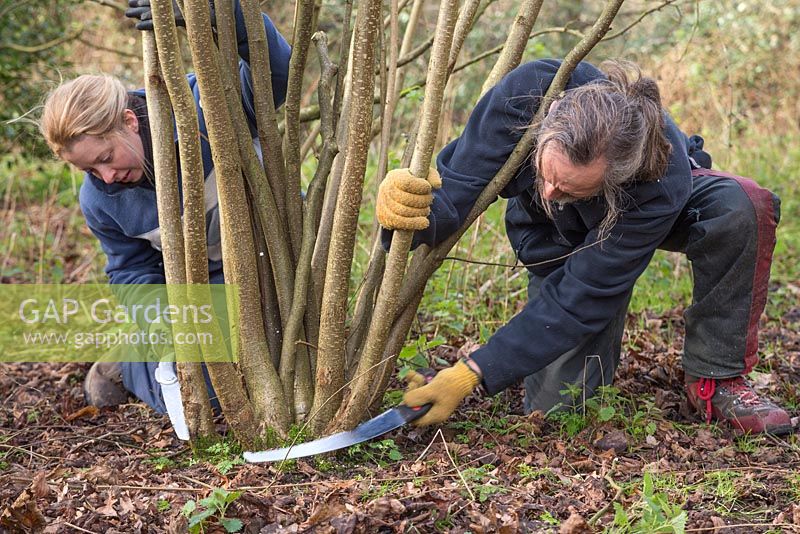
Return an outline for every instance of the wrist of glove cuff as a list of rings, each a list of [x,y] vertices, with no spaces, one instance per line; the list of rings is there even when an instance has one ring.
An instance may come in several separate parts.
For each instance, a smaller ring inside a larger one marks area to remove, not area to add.
[[[480,382],[480,378],[478,374],[466,364],[466,363],[463,359],[456,362],[452,368],[451,376],[451,381],[453,385],[462,395],[462,399],[468,395],[477,387]]]

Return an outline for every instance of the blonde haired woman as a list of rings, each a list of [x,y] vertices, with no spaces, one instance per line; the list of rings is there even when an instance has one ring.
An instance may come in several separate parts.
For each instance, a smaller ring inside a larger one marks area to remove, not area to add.
[[[156,204],[152,160],[152,150],[144,90],[127,91],[118,79],[105,75],[84,75],[58,86],[47,96],[40,123],[41,132],[55,155],[86,172],[80,192],[80,205],[90,229],[98,239],[107,257],[106,271],[111,284],[164,284],[165,279]],[[167,412],[159,385],[154,376],[157,362],[123,362],[119,363],[97,363],[90,369],[84,387],[87,403],[98,406],[111,406],[124,402],[131,393],[161,413]],[[262,14],[268,40],[275,105],[280,105],[285,99],[290,48],[267,15]],[[251,128],[251,136],[256,137],[254,109],[246,30],[240,6],[237,0],[235,6],[236,27],[240,58],[239,71],[243,106]],[[219,216],[216,195],[206,195],[206,217],[210,282],[223,283],[220,243]],[[197,106],[206,191],[216,192],[215,176],[196,77],[192,74],[187,77]],[[126,16],[139,19],[136,28],[151,31],[149,1],[133,0]],[[176,24],[183,20],[177,11]]]

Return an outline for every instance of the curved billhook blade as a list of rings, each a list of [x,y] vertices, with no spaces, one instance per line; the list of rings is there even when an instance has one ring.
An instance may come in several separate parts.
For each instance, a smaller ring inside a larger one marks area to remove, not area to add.
[[[243,452],[244,460],[253,463],[272,462],[309,456],[345,448],[375,438],[415,420],[421,417],[431,409],[431,403],[418,407],[411,407],[404,405],[398,405],[363,423],[352,430],[339,433],[316,440],[288,447],[266,451],[252,452]]]

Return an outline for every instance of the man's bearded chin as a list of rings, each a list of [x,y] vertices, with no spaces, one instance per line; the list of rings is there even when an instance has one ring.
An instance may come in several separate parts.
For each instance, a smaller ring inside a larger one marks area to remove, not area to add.
[[[561,208],[565,205],[570,204],[576,202],[580,200],[579,198],[564,194],[556,200],[549,201],[544,199],[542,188],[543,188],[543,181],[537,178],[535,182],[536,192],[539,199],[541,203],[548,203],[552,206],[556,208]]]
[[[581,199],[568,195],[564,195],[556,200],[552,201],[552,203],[559,207],[576,202]]]

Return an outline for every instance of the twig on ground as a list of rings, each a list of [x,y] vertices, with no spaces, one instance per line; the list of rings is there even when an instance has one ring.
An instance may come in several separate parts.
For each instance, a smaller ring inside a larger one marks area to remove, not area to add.
[[[213,486],[203,482],[181,474],[178,474],[177,477],[192,483],[202,486],[206,489],[213,489]]]
[[[78,531],[90,534],[98,534],[94,531],[91,531],[78,526],[65,521],[64,524],[65,525]]]
[[[112,432],[106,432],[100,436],[91,438],[76,445],[71,449],[69,450],[67,454],[72,454],[76,452],[85,446],[91,444],[104,440],[110,436],[115,434]],[[118,442],[113,442],[112,440],[108,440],[115,444]]]
[[[431,441],[423,452],[417,458],[416,462],[419,462],[426,454],[438,436],[440,436],[446,453],[463,484],[473,501],[477,499],[463,476],[450,452],[443,434],[440,428],[439,428]]]
[[[96,485],[96,489],[113,489],[126,490],[141,491],[186,492],[199,493],[207,491],[208,488],[183,487],[161,486],[146,486],[124,485]],[[83,483],[79,486],[83,487]]]
[[[26,454],[26,455],[35,456],[41,459],[47,460],[52,459],[56,459],[56,458],[43,455],[24,448],[23,447],[11,445],[0,443],[0,447],[3,448],[17,451],[18,452]]]
[[[620,499],[624,490],[612,479],[618,459],[614,458],[612,465],[608,473],[604,477],[611,487],[616,490],[616,494],[614,496],[604,507],[599,510],[589,519],[588,523],[591,527],[598,522],[612,507],[614,503]]]

